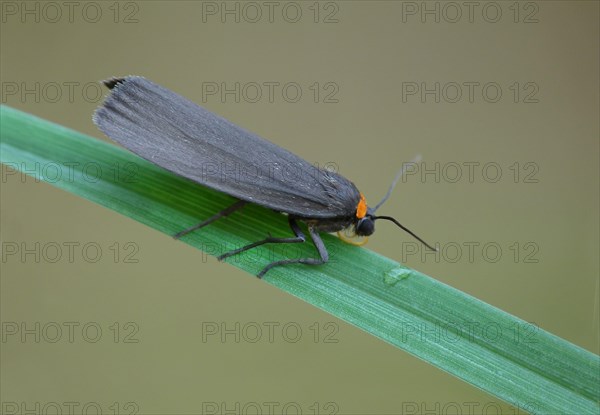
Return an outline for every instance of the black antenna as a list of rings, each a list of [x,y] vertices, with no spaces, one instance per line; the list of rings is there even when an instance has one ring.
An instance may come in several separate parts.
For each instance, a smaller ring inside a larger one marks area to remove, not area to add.
[[[406,232],[413,236],[413,237],[419,241],[429,249],[433,251],[437,252],[437,249],[431,246],[413,232],[398,222],[395,218],[388,216],[374,216],[373,218],[374,220],[381,219],[387,220],[391,221],[401,228]]]

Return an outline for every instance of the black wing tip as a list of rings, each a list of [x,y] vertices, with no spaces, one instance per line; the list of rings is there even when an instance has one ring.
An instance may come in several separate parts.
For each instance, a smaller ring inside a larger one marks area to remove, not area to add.
[[[101,83],[109,89],[111,90],[116,87],[116,86],[125,82],[126,78],[120,77],[111,77],[111,78],[101,81]]]
[[[121,77],[114,76],[105,80],[100,81],[100,83],[107,87],[110,91],[105,100],[103,104],[98,107],[92,116],[92,120],[95,125],[100,126],[99,121],[106,106],[108,100],[110,100],[111,95],[115,94],[119,88],[130,81],[138,79],[145,79],[141,76],[128,75]]]
[[[101,83],[109,89],[112,90],[121,85],[131,80],[143,78],[144,77],[138,76],[128,75],[130,76],[118,77],[114,76],[105,80],[100,81]]]

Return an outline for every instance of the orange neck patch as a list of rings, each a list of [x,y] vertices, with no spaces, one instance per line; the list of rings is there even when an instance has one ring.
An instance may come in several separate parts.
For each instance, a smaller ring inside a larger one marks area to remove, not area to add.
[[[367,205],[366,200],[363,194],[361,192],[360,194],[360,199],[357,206],[356,216],[358,219],[362,219],[366,215],[367,211]]]

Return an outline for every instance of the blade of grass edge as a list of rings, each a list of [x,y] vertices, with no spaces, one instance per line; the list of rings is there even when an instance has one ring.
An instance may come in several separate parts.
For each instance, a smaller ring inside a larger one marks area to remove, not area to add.
[[[317,268],[298,266],[276,268],[267,274],[265,281],[362,329],[509,403],[522,411],[539,414],[597,414],[600,409],[600,357],[434,279],[366,249],[348,245],[329,235],[323,235],[331,255],[331,263]],[[234,199],[178,177],[118,147],[6,106],[2,106],[0,122],[0,158],[3,182],[16,170],[30,175],[104,206],[170,235],[226,207]],[[285,217],[257,206],[249,206],[243,211],[185,238],[185,242],[212,255],[263,238],[266,232],[284,235],[289,233]],[[254,275],[268,262],[289,256],[289,252],[261,246],[255,253],[231,258],[231,264]],[[299,246],[293,254],[313,256],[315,252],[308,246]]]

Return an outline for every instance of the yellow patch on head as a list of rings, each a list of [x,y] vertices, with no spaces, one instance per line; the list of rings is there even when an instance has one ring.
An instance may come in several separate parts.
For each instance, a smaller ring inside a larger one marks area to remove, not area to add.
[[[362,219],[366,215],[367,211],[367,205],[366,200],[363,194],[361,192],[360,194],[360,198],[359,202],[357,206],[356,216],[358,219]]]
[[[366,244],[367,243],[369,238],[367,236],[361,237],[357,236],[353,231],[349,236],[346,228],[346,232],[344,232],[338,231],[337,233],[339,238],[343,241],[352,245],[358,246],[362,246]]]

